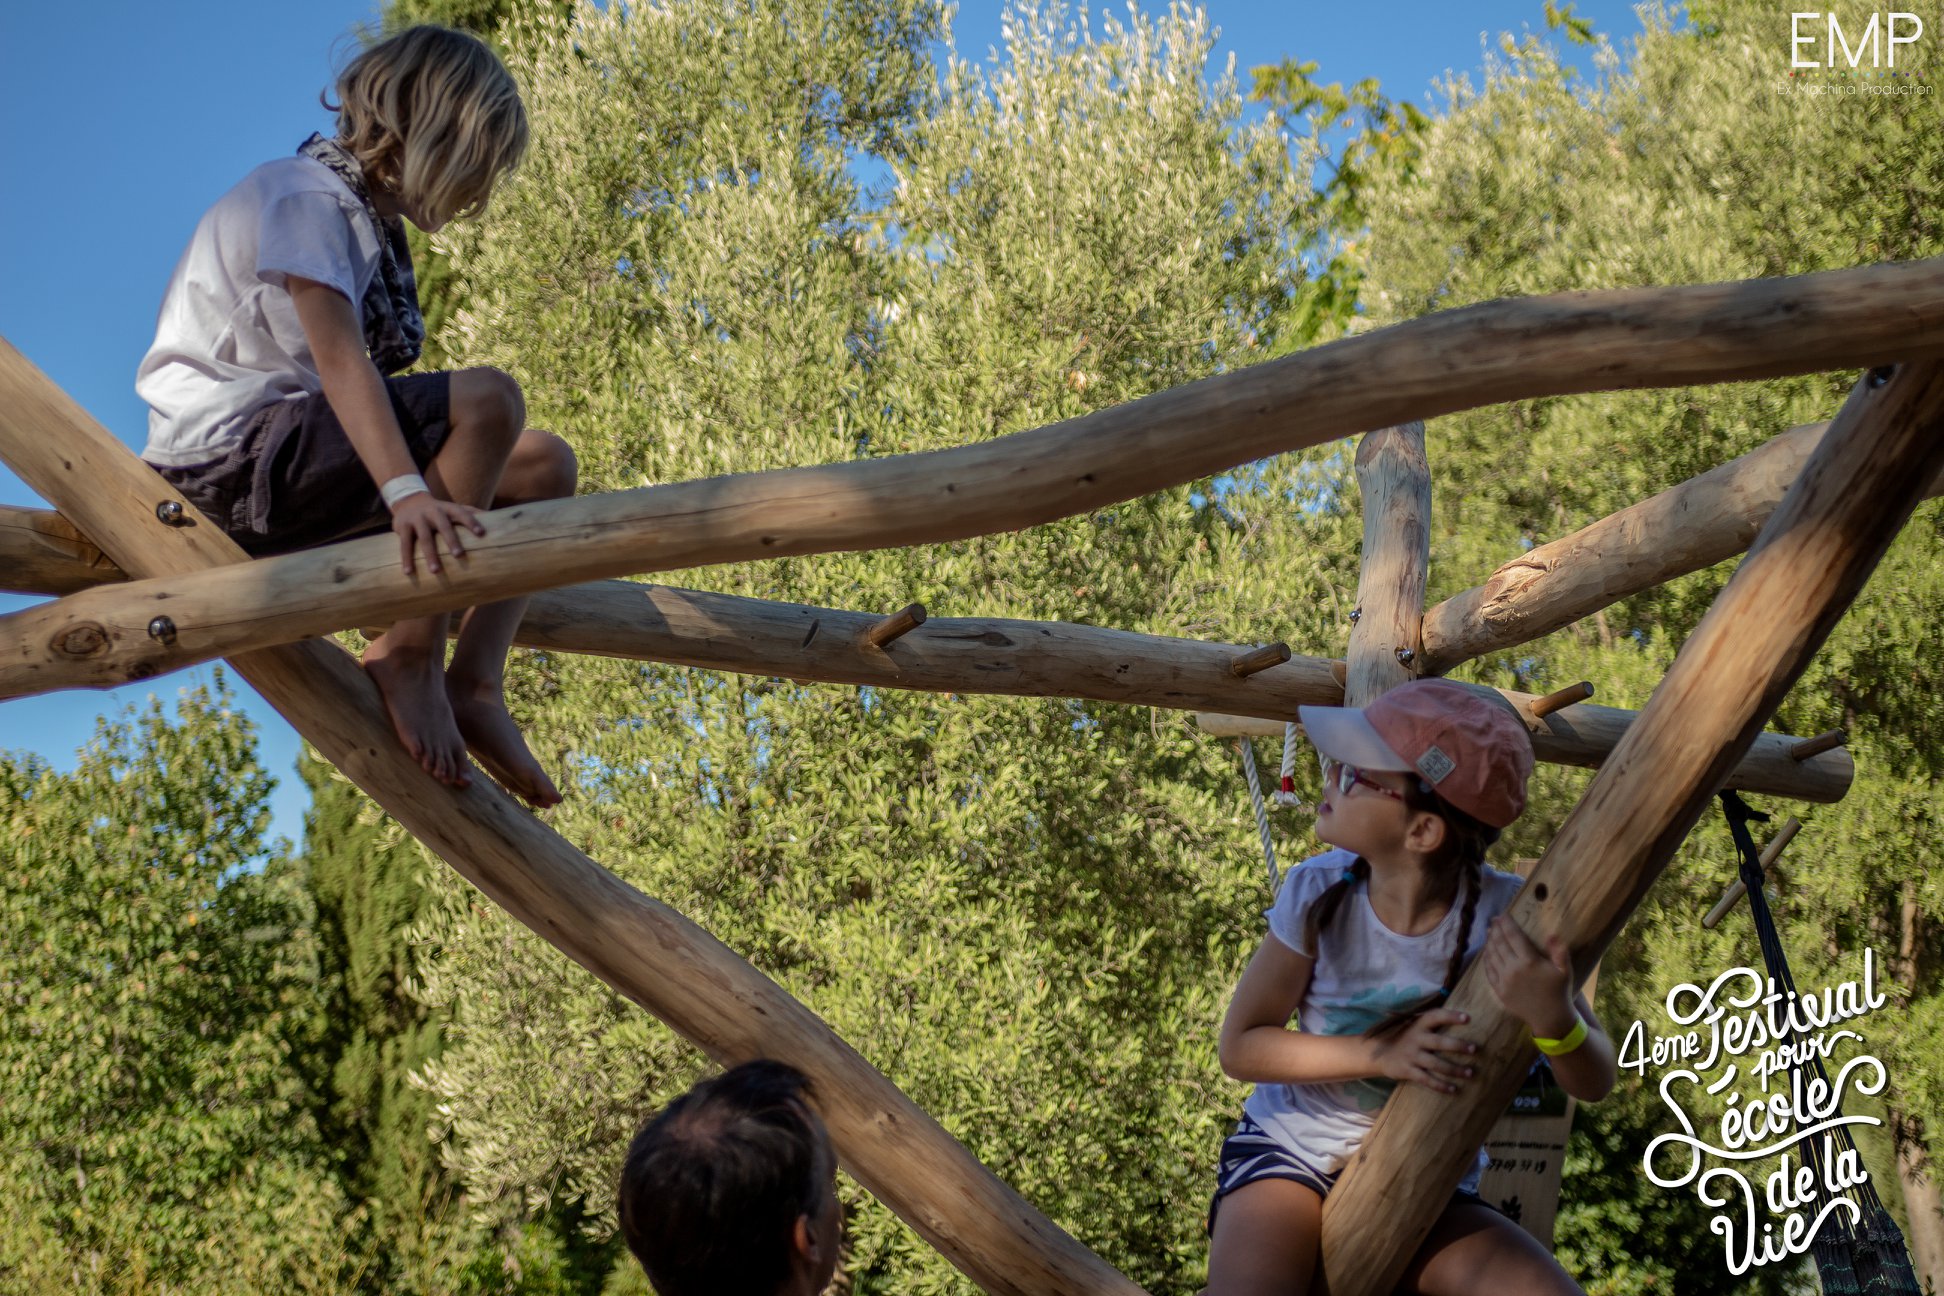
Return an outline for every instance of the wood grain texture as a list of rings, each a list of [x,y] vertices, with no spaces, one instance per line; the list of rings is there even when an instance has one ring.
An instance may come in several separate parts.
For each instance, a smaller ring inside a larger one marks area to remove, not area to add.
[[[0,506],[0,592],[52,595],[63,595],[102,584],[125,581],[126,575],[64,517],[52,511]]]
[[[1827,422],[1791,428],[1753,451],[1565,536],[1537,547],[1498,568],[1484,583],[1430,608],[1423,622],[1423,670],[1439,674],[1465,661],[1534,640],[1630,596],[1746,551],[1826,432]],[[1929,480],[1926,496],[1944,495],[1944,473]]]
[[[1865,582],[1944,461],[1944,439],[1935,434],[1944,410],[1944,365],[1927,362],[1891,368],[1860,382],[1751,550],[1533,871],[1509,913],[1535,941],[1561,935],[1577,969],[1593,966],[1712,800],[1713,795]],[[1453,1032],[1478,1044],[1477,1076],[1455,1097],[1400,1085],[1325,1203],[1321,1263],[1337,1296],[1367,1296],[1390,1291],[1536,1055],[1523,1022],[1504,1011],[1474,964],[1451,998],[1471,1019]]]
[[[760,1056],[782,1058],[809,1073],[845,1169],[986,1291],[1029,1296],[1051,1292],[1134,1296],[1140,1289],[1053,1224],[998,1179],[807,1008],[683,915],[621,882],[478,775],[464,792],[447,788],[426,775],[395,740],[375,689],[350,656],[327,642],[264,649],[232,659],[236,669],[328,759],[501,908],[725,1065]],[[91,536],[133,576],[147,578],[243,559],[240,549],[210,526],[168,529],[154,519],[154,503],[174,492],[32,367],[12,363],[0,404],[0,458]]]
[[[1362,707],[1396,686],[1418,677],[1417,660],[1428,568],[1431,485],[1422,423],[1373,431],[1361,439],[1355,457],[1355,473],[1363,499],[1363,530],[1359,586],[1347,653],[1346,706]]]

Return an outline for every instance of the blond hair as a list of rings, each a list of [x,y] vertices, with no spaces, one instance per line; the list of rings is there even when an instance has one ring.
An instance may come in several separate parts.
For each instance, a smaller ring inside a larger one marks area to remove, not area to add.
[[[409,28],[362,51],[337,79],[338,104],[324,100],[326,108],[338,112],[338,140],[359,162],[372,187],[404,197],[435,223],[480,213],[485,208],[498,179],[518,163],[528,144],[528,126],[517,84],[495,53],[482,41],[467,33],[430,25]]]

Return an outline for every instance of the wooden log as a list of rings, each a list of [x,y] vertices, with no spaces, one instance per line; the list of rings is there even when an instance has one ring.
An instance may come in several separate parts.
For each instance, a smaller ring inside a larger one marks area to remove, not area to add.
[[[1535,942],[1561,935],[1578,970],[1593,966],[1707,806],[1724,778],[1867,579],[1944,460],[1944,365],[1927,362],[1874,372],[1855,388],[1835,424],[1663,681],[1538,864],[1509,912]],[[1474,963],[1450,1001],[1470,1019],[1453,1033],[1477,1043],[1476,1076],[1454,1097],[1411,1084],[1398,1087],[1324,1204],[1321,1253],[1326,1283],[1337,1296],[1368,1296],[1393,1289],[1491,1125],[1536,1056],[1523,1022],[1503,1009]]]
[[[381,623],[607,576],[770,557],[940,542],[1036,525],[1198,479],[1276,453],[1489,403],[1576,392],[1753,379],[1944,353],[1944,258],[1741,283],[1570,293],[1486,303],[1435,314],[1206,379],[1046,427],[947,450],[705,480],[517,507],[486,515],[489,531],[438,579],[399,573],[394,542],[387,536],[269,560],[249,577],[190,576],[130,597],[178,600],[176,643],[163,651],[145,635],[148,619],[115,599],[75,611],[80,622],[96,618],[101,649],[78,656],[54,649],[72,638],[39,620],[0,633],[30,636],[43,666],[83,687],[91,680],[143,678],[228,652],[329,633],[368,618]],[[0,410],[30,398],[19,353],[0,343]],[[91,465],[77,460],[62,471],[84,481]],[[142,518],[164,496],[150,488]]]
[[[1731,770],[1723,786],[1750,793],[1817,803],[1831,803],[1843,799],[1854,780],[1854,762],[1846,751],[1840,749],[1797,763],[1790,753],[1803,740],[1792,735],[1767,733],[1758,736],[1751,748]],[[1535,721],[1528,708],[1538,700],[1532,695],[1453,681],[1478,692],[1499,697],[1524,721],[1538,760],[1583,768],[1600,768],[1639,718],[1638,712],[1583,703]],[[1283,720],[1226,712],[1198,711],[1195,718],[1201,729],[1214,737],[1282,737]],[[1307,702],[1303,705],[1331,705],[1336,703]]]
[[[964,694],[1076,698],[1180,710],[1213,709],[1295,718],[1300,706],[1341,704],[1341,661],[1292,655],[1280,644],[1273,663],[1288,667],[1241,683],[1233,664],[1251,653],[1235,646],[1073,624],[1001,618],[932,618],[901,640],[897,656],[859,652],[855,646],[880,619],[865,613],[613,579],[533,595],[516,641],[529,648],[663,663],[810,682]],[[0,523],[0,574],[5,572],[14,553],[6,526]],[[100,569],[73,567],[84,579],[107,580]],[[36,528],[57,514],[24,510]],[[16,592],[53,593],[31,585]]]
[[[102,584],[127,580],[124,573],[59,513],[0,505],[0,590],[7,592],[62,595]]]
[[[1595,690],[1590,681],[1582,681],[1535,699],[1530,705],[1530,715],[1535,719],[1541,719],[1569,705],[1581,703],[1594,696]]]
[[[1753,451],[1568,535],[1537,547],[1498,568],[1484,584],[1449,598],[1425,613],[1422,670],[1441,674],[1466,661],[1537,639],[1627,597],[1734,556],[1748,547],[1826,432],[1827,422],[1792,428]],[[1927,496],[1944,495],[1944,473],[1929,480]]]
[[[1347,653],[1346,706],[1363,706],[1390,689],[1417,677],[1415,666],[1428,570],[1431,487],[1422,423],[1371,432],[1361,439],[1355,457],[1355,472],[1363,500],[1362,555],[1356,605]]]
[[[1287,644],[1279,641],[1238,654],[1230,662],[1229,673],[1237,679],[1249,678],[1272,667],[1288,663],[1291,659],[1291,652]]]
[[[1759,861],[1764,871],[1772,868],[1784,849],[1802,827],[1801,822],[1792,815],[1760,853]],[[1702,920],[1703,928],[1713,930],[1746,894],[1746,885],[1738,876],[1725,891],[1721,898]]]
[[[927,618],[924,606],[920,603],[911,603],[898,611],[878,621],[865,630],[862,638],[875,648],[882,649],[925,623]]]
[[[869,614],[624,581],[606,581],[536,594],[517,638],[522,646],[817,682],[967,694],[1065,697],[1196,711],[1205,731],[1221,736],[1279,737],[1302,705],[1342,705],[1346,671],[1343,661],[1294,656],[1285,668],[1241,684],[1233,674],[1236,647],[1064,623],[985,618],[934,619],[902,641],[898,657],[859,653],[851,646],[876,621]],[[1853,760],[1841,751],[1799,765],[1791,755],[1800,738],[1765,733],[1731,775],[1726,787],[1818,803],[1841,800],[1854,778]],[[1596,769],[1637,715],[1629,710],[1582,705],[1547,724],[1532,723],[1529,711],[1544,699],[1509,690],[1497,690],[1526,719],[1540,760]],[[53,512],[17,510],[16,526],[0,514],[0,573],[27,568],[17,534],[66,525]],[[83,540],[68,576],[86,581],[125,577]],[[18,593],[57,593],[22,581]]]
[[[534,595],[517,642],[535,649],[657,662],[820,683],[1020,697],[1066,697],[1197,712],[1205,730],[1226,738],[1246,734],[1279,739],[1301,705],[1343,705],[1343,661],[1293,655],[1284,668],[1240,682],[1232,673],[1237,647],[1072,624],[996,618],[933,618],[901,641],[898,656],[858,653],[853,645],[876,620],[871,614],[624,581],[603,581]],[[1726,784],[1747,792],[1815,802],[1840,801],[1853,780],[1854,764],[1842,750],[1798,765],[1789,754],[1799,737],[1764,734]],[[1637,716],[1629,710],[1582,705],[1544,725],[1528,723],[1540,760],[1596,768]],[[0,517],[0,574],[16,567],[17,548],[10,535],[60,524],[56,513],[18,509],[25,517],[11,531]],[[73,575],[100,580],[118,570],[82,541]],[[1514,690],[1497,690],[1522,715],[1540,699]],[[55,593],[23,582],[19,593]]]
[[[615,989],[647,1008],[725,1066],[757,1056],[779,1057],[804,1069],[816,1083],[818,1101],[846,1170],[986,1291],[1024,1295],[1064,1291],[1132,1296],[1141,1290],[1054,1225],[997,1178],[804,1006],[680,913],[622,883],[478,776],[464,792],[446,788],[425,774],[396,741],[375,690],[353,660],[332,644],[312,643],[273,648],[234,659],[236,669],[333,763],[493,901]],[[174,493],[35,370],[25,391],[16,369],[0,407],[0,458],[97,541],[133,576],[148,578],[203,564],[241,561],[241,551],[212,527],[167,528],[153,514],[158,492]]]

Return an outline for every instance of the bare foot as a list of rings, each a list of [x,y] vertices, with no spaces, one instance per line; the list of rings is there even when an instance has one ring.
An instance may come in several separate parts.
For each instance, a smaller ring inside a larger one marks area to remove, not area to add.
[[[547,808],[561,803],[562,796],[530,751],[506,709],[499,681],[472,682],[448,675],[446,682],[446,693],[460,733],[474,758],[504,787],[537,808]]]
[[[469,787],[471,779],[464,740],[457,725],[443,685],[443,663],[429,651],[413,647],[388,646],[382,638],[368,646],[362,658],[363,667],[379,688],[401,744],[439,782],[458,788]]]

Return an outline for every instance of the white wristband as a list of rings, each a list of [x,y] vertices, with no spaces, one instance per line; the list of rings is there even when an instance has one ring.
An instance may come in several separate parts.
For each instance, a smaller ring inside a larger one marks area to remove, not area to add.
[[[401,500],[420,493],[429,493],[429,488],[420,474],[404,474],[396,477],[382,484],[380,488],[380,493],[388,509],[394,509]]]

